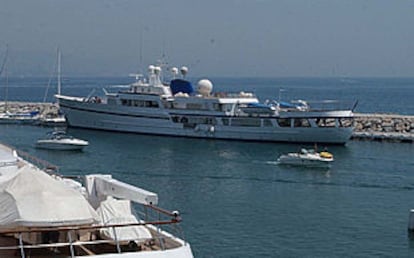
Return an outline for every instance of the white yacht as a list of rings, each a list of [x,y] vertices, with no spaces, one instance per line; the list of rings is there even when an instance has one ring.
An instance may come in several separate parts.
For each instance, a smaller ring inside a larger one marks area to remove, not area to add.
[[[29,160],[37,160],[27,154],[0,144],[0,257],[5,258],[27,257],[40,258],[78,258],[82,257],[95,258],[163,258],[172,257],[189,258],[193,257],[189,243],[175,235],[165,231],[166,226],[170,232],[182,234],[179,224],[181,220],[178,211],[171,212],[157,207],[158,198],[157,194],[119,181],[106,174],[95,174],[83,176],[84,185],[73,178],[67,178],[34,165]],[[42,164],[51,169],[50,164]],[[132,201],[137,211],[132,207]]]
[[[318,103],[312,103],[301,101],[287,105],[281,102],[271,101],[267,103],[260,103],[258,99],[254,94],[242,91],[238,93],[213,92],[213,85],[208,79],[199,80],[196,91],[190,82],[184,79],[187,67],[180,68],[183,78],[174,79],[168,84],[162,83],[161,68],[157,66],[149,66],[149,78],[138,77],[136,82],[130,85],[120,86],[118,92],[111,92],[104,89],[105,95],[101,97],[94,96],[80,97],[56,95],[60,108],[66,116],[68,126],[113,131],[176,136],[221,139],[265,141],[344,144],[350,139],[352,132],[353,107],[340,107],[340,103],[333,101],[326,101]],[[178,68],[172,68],[173,73],[178,75]]]
[[[48,133],[46,138],[44,138],[37,140],[36,144],[36,148],[48,149],[55,150],[81,150],[85,147],[89,145],[89,142],[85,140],[79,139],[69,135],[64,131],[52,131]]]

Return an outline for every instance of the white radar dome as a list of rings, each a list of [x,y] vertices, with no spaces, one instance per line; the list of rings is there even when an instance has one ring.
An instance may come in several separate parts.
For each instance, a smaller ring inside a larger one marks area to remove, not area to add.
[[[177,75],[178,73],[178,68],[177,67],[173,67],[172,66],[171,71],[173,75]]]
[[[186,66],[182,66],[180,69],[181,74],[184,76],[188,73],[188,68]]]
[[[157,66],[154,67],[154,71],[156,74],[160,74],[161,72],[161,67]]]
[[[149,65],[148,70],[149,73],[154,73],[154,71],[155,67],[153,65]]]
[[[210,80],[206,79],[201,79],[197,84],[197,88],[199,93],[205,96],[210,95],[211,91],[212,93],[213,86],[212,82]]]

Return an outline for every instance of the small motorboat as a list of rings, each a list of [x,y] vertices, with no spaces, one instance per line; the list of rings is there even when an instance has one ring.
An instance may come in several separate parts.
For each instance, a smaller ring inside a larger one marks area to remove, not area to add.
[[[329,167],[334,160],[333,155],[326,151],[318,152],[314,150],[310,149],[309,150],[302,148],[299,152],[295,153],[290,153],[282,155],[277,160],[279,164],[296,165],[300,166],[319,167]]]
[[[38,148],[56,150],[82,150],[84,147],[89,145],[88,141],[83,140],[75,138],[69,135],[64,131],[53,131],[48,133],[47,137],[43,139],[39,139],[36,143],[36,147]]]

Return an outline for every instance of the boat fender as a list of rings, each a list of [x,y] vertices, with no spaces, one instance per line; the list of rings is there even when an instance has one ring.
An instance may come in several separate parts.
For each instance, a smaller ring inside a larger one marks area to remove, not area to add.
[[[215,129],[215,127],[214,126],[210,126],[209,131],[210,133],[214,133]]]

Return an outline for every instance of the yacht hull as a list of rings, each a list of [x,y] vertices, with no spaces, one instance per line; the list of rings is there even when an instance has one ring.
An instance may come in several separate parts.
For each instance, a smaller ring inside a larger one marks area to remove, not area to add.
[[[74,100],[60,99],[60,108],[65,114],[68,126],[100,130],[146,134],[203,138],[236,140],[278,142],[318,143],[333,144],[345,144],[350,138],[352,134],[352,127],[289,127],[263,126],[259,127],[247,126],[231,126],[220,124],[211,125],[203,124],[194,124],[178,123],[173,121],[172,116],[167,109],[162,109],[138,112],[131,109],[118,109],[110,105],[82,102]]]

